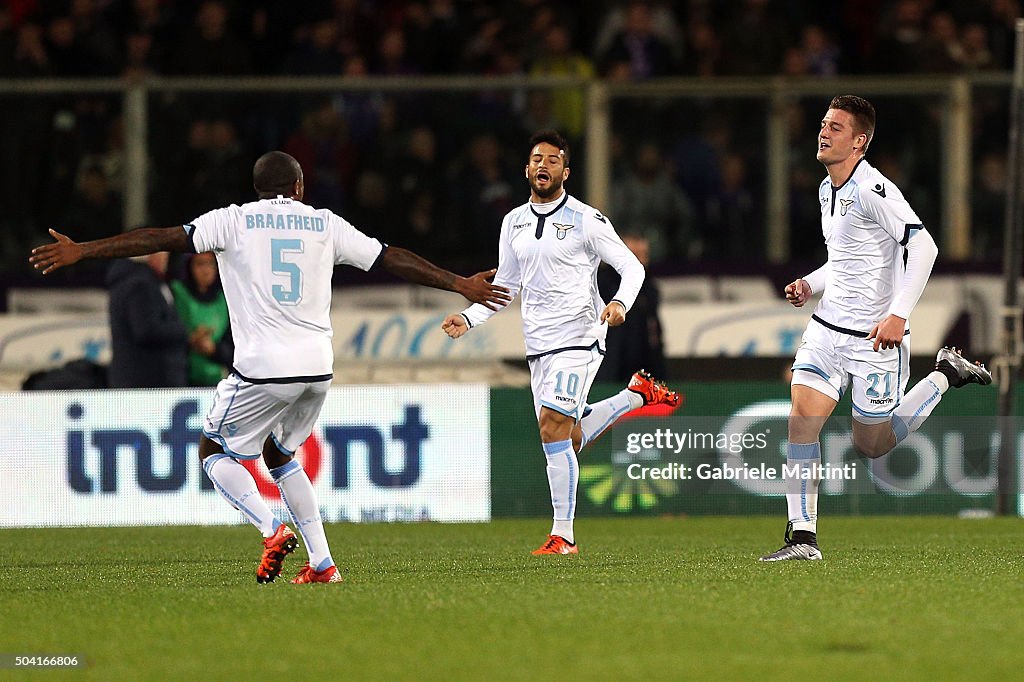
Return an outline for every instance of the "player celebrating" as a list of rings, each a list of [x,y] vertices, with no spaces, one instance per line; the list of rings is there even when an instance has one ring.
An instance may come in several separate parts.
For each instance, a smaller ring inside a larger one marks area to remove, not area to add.
[[[116,258],[162,251],[216,253],[236,347],[231,374],[218,384],[214,403],[206,417],[198,450],[205,470],[218,492],[264,534],[264,550],[257,572],[258,583],[273,582],[281,572],[283,558],[297,547],[297,536],[275,517],[239,459],[264,459],[308,551],[309,559],[292,583],[342,582],[327,542],[314,489],[293,453],[309,436],[332,381],[333,354],[330,319],[331,279],[335,264],[345,264],[368,270],[378,264],[390,273],[412,282],[459,293],[483,307],[502,305],[511,300],[506,289],[486,282],[493,271],[462,279],[402,248],[390,247],[366,235],[329,210],[313,208],[301,202],[304,192],[303,173],[296,159],[281,152],[269,152],[256,161],[252,175],[258,201],[214,210],[181,227],[142,228],[108,238],[78,243],[51,229],[55,243],[35,248],[29,261],[45,274],[85,258]]]
[[[909,372],[909,317],[924,290],[938,251],[934,241],[898,188],[864,159],[875,129],[875,110],[871,103],[854,95],[835,96],[822,120],[816,157],[829,172],[819,187],[823,231],[828,253],[826,265],[784,287],[787,300],[800,308],[815,291],[823,294],[808,325],[793,365],[787,463],[790,470],[821,470],[819,431],[852,381],[853,441],[857,451],[870,458],[881,457],[921,426],[949,387],[992,383],[991,375],[982,365],[967,362],[956,349],[940,349],[934,371],[905,393]],[[818,478],[789,482],[787,498],[789,517],[784,547],[760,559],[766,561],[822,559],[816,538]]]
[[[509,212],[502,221],[499,245],[499,263],[494,283],[508,288],[513,297],[522,289],[522,318],[533,396],[547,468],[554,518],[552,529],[547,541],[532,554],[577,554],[573,527],[578,478],[577,453],[624,414],[645,404],[664,403],[677,406],[681,398],[642,370],[633,375],[626,389],[606,400],[587,406],[586,398],[602,359],[607,326],[621,325],[645,278],[644,268],[617,235],[608,219],[595,209],[570,196],[562,186],[570,175],[568,146],[563,136],[552,130],[536,133],[529,141],[530,151],[525,173],[531,189],[530,201]],[[441,328],[455,339],[488,320],[495,310],[479,304],[446,318]],[[602,301],[596,285],[596,270],[602,260],[610,265],[622,276],[618,291],[607,305]]]

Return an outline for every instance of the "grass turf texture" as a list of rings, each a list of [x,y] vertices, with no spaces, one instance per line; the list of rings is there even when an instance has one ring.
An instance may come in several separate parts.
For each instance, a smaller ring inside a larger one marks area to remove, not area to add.
[[[1020,674],[1024,633],[1024,522],[1018,519],[961,520],[937,517],[831,518],[822,523],[825,562],[758,563],[756,557],[781,545],[782,524],[777,518],[724,517],[669,519],[585,519],[578,523],[582,554],[577,557],[532,557],[528,553],[542,541],[548,522],[515,520],[478,525],[335,525],[327,529],[346,582],[340,585],[287,585],[306,557],[302,547],[286,561],[284,574],[273,585],[258,585],[253,574],[261,545],[251,527],[0,530],[7,570],[0,591],[0,653],[84,653],[90,667],[85,671],[52,671],[47,677],[117,679],[267,679],[280,676],[325,679],[427,679],[536,678],[567,674],[573,678],[785,678],[1012,679]]]

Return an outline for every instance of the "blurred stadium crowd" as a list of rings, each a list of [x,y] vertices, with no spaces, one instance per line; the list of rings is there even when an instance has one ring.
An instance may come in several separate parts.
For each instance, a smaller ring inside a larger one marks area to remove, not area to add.
[[[671,76],[809,76],[828,78],[848,74],[948,74],[1011,69],[1013,24],[1021,9],[1017,0],[837,0],[826,4],[796,0],[565,1],[387,0],[9,0],[0,7],[0,80],[75,77],[342,75],[350,77],[440,75],[567,75],[633,82]],[[585,113],[582,92],[538,90],[420,94],[353,90],[327,95],[158,93],[150,100],[150,224],[180,224],[206,210],[251,197],[251,162],[266,149],[284,148],[305,166],[308,202],[335,210],[368,232],[459,268],[491,263],[501,215],[527,198],[522,173],[525,137],[540,127],[557,126],[576,144],[570,190],[585,198],[581,147]],[[764,168],[764,103],[718,99],[667,103],[617,101],[613,111],[614,179],[609,213],[621,232],[644,231],[651,240],[652,260],[666,268],[702,262],[756,263],[763,259]],[[0,93],[0,145],[6,156],[0,183],[0,272],[23,272],[25,249],[56,225],[78,239],[99,237],[121,229],[124,176],[121,97],[113,94],[35,95]],[[926,223],[937,228],[941,163],[937,111],[927,99],[878,98],[880,137],[870,160],[902,187]],[[999,254],[1006,157],[1006,89],[975,95],[972,190],[976,261],[994,260]],[[814,135],[828,99],[815,97],[798,100],[790,111],[793,257],[813,259],[821,249],[815,192],[823,173],[813,156]]]

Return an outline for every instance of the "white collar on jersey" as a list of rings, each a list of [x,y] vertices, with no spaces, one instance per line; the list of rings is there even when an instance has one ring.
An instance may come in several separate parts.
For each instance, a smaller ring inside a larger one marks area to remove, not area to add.
[[[552,200],[545,203],[535,203],[530,200],[529,204],[532,209],[539,214],[544,214],[548,213],[549,209],[553,209],[557,207],[559,203],[565,199],[566,191],[563,186],[562,193]]]

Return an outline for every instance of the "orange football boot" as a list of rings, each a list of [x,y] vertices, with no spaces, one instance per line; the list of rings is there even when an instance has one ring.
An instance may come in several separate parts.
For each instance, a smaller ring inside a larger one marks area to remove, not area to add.
[[[570,543],[560,536],[554,535],[549,535],[547,540],[544,545],[531,553],[534,555],[553,555],[578,554],[578,548],[576,544]]]
[[[298,547],[298,540],[295,534],[285,524],[281,524],[272,536],[263,541],[264,548],[261,560],[256,573],[257,583],[267,583],[272,582],[280,575],[284,558]]]
[[[642,397],[644,405],[665,404],[676,408],[681,402],[681,397],[679,393],[670,389],[662,382],[655,379],[648,371],[642,369],[632,375],[626,389],[636,393]]]
[[[343,579],[336,566],[333,565],[319,572],[313,570],[308,561],[298,573],[295,578],[291,580],[291,584],[331,583],[342,583]]]

